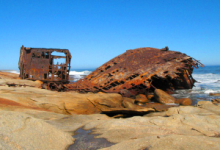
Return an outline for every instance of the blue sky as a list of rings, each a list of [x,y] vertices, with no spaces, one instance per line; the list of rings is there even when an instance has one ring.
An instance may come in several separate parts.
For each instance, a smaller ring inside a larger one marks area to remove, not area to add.
[[[69,49],[72,55],[72,59],[71,64],[72,68],[95,68],[120,54],[124,53],[128,49],[132,49],[142,47],[149,47],[162,48],[169,45],[170,50],[180,51],[199,60],[206,65],[220,65],[220,0],[40,0],[36,1],[30,0],[0,0],[0,44],[1,50],[0,69],[18,69],[18,63],[20,48],[23,45],[27,47],[62,48]]]

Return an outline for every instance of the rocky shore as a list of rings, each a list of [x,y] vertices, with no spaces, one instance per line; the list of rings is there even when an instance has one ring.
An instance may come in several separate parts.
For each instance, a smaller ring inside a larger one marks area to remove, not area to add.
[[[51,149],[56,150],[66,149],[73,144],[75,139],[72,137],[77,129],[81,128],[92,131],[92,133],[97,134],[96,138],[104,138],[115,145],[101,149],[116,150],[122,150],[126,149],[130,150],[151,149],[220,149],[220,105],[218,99],[212,102],[208,101],[201,101],[195,106],[191,106],[191,99],[176,99],[158,89],[154,91],[154,95],[139,95],[134,98],[127,98],[115,93],[105,94],[107,93],[92,93],[82,94],[75,92],[59,92],[40,89],[41,81],[20,80],[16,74],[13,74],[0,72],[0,149]],[[152,103],[152,101],[157,101],[157,103]]]

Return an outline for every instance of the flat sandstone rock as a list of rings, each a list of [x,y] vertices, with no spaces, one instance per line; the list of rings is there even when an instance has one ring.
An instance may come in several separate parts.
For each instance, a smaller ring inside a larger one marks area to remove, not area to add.
[[[60,130],[59,130],[52,126],[39,119],[34,118],[28,115],[22,113],[7,111],[0,111],[0,144],[0,149],[9,149],[17,150],[24,149],[45,149],[62,150],[66,149],[69,145],[73,143],[73,139],[71,135]]]

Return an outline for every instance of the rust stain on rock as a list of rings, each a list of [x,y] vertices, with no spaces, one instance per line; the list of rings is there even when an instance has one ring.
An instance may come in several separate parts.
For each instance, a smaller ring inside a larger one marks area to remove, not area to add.
[[[0,98],[0,106],[3,106],[5,108],[12,106],[20,108],[32,109],[36,110],[45,111],[50,111],[46,109],[45,109],[32,106],[26,106],[11,100],[6,99],[2,98]]]

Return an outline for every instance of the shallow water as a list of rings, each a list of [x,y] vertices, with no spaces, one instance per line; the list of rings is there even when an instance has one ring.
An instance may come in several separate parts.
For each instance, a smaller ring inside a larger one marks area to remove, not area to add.
[[[173,94],[174,97],[179,98],[189,98],[193,101],[193,105],[197,103],[199,101],[211,101],[211,99],[213,99],[220,98],[220,96],[209,96],[210,93],[220,93],[220,66],[204,66],[206,67],[201,67],[198,69],[194,69],[192,76],[197,81],[192,89],[184,90],[176,90],[175,93],[177,94]]]
[[[68,150],[96,150],[102,148],[109,147],[113,145],[114,145],[114,144],[107,141],[106,139],[102,138],[95,138],[96,134],[91,134],[91,130],[84,130],[81,128],[80,128],[76,131],[76,135],[72,136],[76,139],[73,145],[69,146]]]
[[[181,98],[190,98],[192,101],[192,105],[198,104],[196,103],[199,101],[211,101],[211,99],[220,99],[220,96],[209,96],[209,93],[205,93],[205,92],[201,90],[197,91],[192,90],[194,89],[191,89],[187,90],[176,90],[174,95],[173,93],[172,96],[178,99]],[[216,93],[215,91],[214,93]]]

